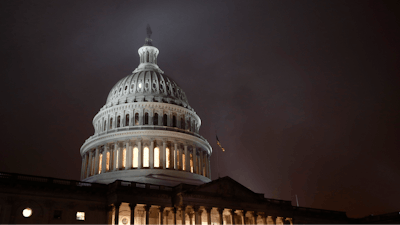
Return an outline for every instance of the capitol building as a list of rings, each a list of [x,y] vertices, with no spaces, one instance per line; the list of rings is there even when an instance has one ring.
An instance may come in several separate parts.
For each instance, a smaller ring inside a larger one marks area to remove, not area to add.
[[[211,180],[210,158],[213,151],[208,141],[200,135],[201,120],[189,103],[184,90],[156,64],[160,51],[153,45],[150,34],[138,51],[140,58],[138,67],[129,75],[118,81],[111,89],[104,105],[93,118],[94,134],[85,141],[80,150],[82,159],[80,181],[0,172],[0,223],[22,224],[26,223],[115,224],[131,225],[146,224],[218,225],[235,224],[336,224],[363,223],[398,223],[399,215],[389,214],[378,217],[368,217],[357,219],[348,218],[344,212],[293,206],[291,201],[267,198],[261,193],[256,193],[229,177],[225,177]]]

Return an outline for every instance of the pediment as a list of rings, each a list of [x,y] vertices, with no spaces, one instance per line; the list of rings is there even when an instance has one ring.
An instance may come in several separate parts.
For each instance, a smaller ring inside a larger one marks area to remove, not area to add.
[[[213,181],[196,187],[186,191],[186,193],[196,195],[196,196],[201,195],[215,196],[229,198],[242,199],[248,201],[254,200],[260,200],[264,198],[264,195],[256,193],[247,188],[238,182],[229,177],[224,177]]]

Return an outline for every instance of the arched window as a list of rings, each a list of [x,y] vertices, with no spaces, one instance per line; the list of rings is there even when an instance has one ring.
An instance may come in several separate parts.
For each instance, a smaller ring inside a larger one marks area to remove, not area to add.
[[[155,113],[153,119],[153,125],[158,125],[158,113]]]
[[[166,148],[166,160],[165,158],[166,162],[166,168],[170,168],[171,166],[171,159],[170,154],[171,156],[170,151],[170,149],[168,148]]]
[[[176,127],[176,122],[177,124],[176,117],[177,116],[173,115],[173,125],[172,123],[173,127]]]
[[[125,122],[125,126],[129,126],[129,114],[126,114]]]
[[[146,111],[144,118],[144,124],[147,125],[149,124],[149,116],[147,112]]]
[[[125,168],[126,166],[126,148],[123,149],[122,160],[122,168]]]
[[[185,129],[185,121],[183,117],[181,117],[181,129]]]
[[[120,116],[118,116],[117,119],[117,128],[120,127],[121,123],[120,122]]]
[[[137,168],[138,166],[138,149],[136,146],[133,150],[133,158],[132,160],[133,164],[133,168]]]
[[[190,131],[191,125],[191,120],[189,118],[188,123],[187,130]]]
[[[102,168],[102,162],[103,154],[101,154],[103,153],[99,154],[99,165],[98,169],[99,167],[98,174],[102,173],[101,172]]]
[[[110,169],[110,162],[109,164],[110,160],[110,153],[108,150],[106,156],[107,157],[106,160],[106,171],[109,171]]]
[[[104,124],[103,131],[107,130],[106,129],[106,120],[104,120]]]
[[[158,147],[154,148],[154,167],[158,168],[159,166],[160,168],[160,151]]]
[[[146,57],[148,63],[149,61],[149,52],[146,51]]]
[[[164,114],[163,119],[163,126],[167,126],[167,121],[168,119],[167,114]]]
[[[143,167],[149,167],[149,148],[147,147],[145,147],[143,153]]]
[[[112,129],[113,118],[110,118],[110,129]]]
[[[135,113],[135,125],[139,125],[139,113]]]

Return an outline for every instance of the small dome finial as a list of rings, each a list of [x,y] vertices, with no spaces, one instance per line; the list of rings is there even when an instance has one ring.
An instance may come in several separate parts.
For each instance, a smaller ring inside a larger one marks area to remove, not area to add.
[[[145,40],[145,45],[152,46],[153,46],[152,43],[151,34],[152,36],[152,31],[150,25],[148,24],[146,29],[147,31],[147,38]]]

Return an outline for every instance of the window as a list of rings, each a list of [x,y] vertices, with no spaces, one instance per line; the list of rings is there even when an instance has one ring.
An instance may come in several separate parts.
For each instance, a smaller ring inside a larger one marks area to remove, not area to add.
[[[60,210],[55,210],[54,213],[53,218],[56,219],[61,219],[62,213],[62,211]]]
[[[126,148],[123,149],[122,160],[122,168],[125,168],[126,166]]]
[[[185,129],[185,121],[183,117],[181,119],[181,129]]]
[[[143,167],[149,167],[149,148],[147,147],[144,148],[143,157]]]
[[[149,124],[149,116],[147,112],[146,111],[144,118],[144,123],[145,125]]]
[[[120,127],[121,123],[120,122],[120,116],[118,116],[117,119],[117,128]]]
[[[125,120],[125,126],[129,126],[129,114],[127,114]]]
[[[175,127],[176,127],[177,119],[176,121],[176,117],[177,116],[173,115],[173,122],[172,126]]]
[[[99,167],[98,174],[100,174],[102,170],[102,164],[103,154],[100,154],[99,157]]]
[[[136,146],[133,150],[133,160],[132,158],[133,163],[133,167],[136,168],[138,167],[138,149]]]
[[[157,146],[154,150],[154,167],[160,167],[160,159],[159,161],[160,157],[160,151],[158,147]]]
[[[184,152],[182,155],[182,169],[185,170],[186,170],[186,162],[185,164],[186,160]]]
[[[155,113],[153,119],[153,125],[158,125],[158,113]]]
[[[76,215],[76,220],[83,221],[85,220],[85,212],[77,212]]]
[[[167,119],[168,119],[166,114],[164,114],[163,119],[163,126],[167,126]]]
[[[177,165],[177,168],[180,169],[180,151],[179,150],[175,150],[177,151],[176,157],[177,156],[176,160],[177,164],[176,162]]]
[[[135,125],[139,125],[139,113],[135,113]]]
[[[108,128],[112,129],[113,118],[110,118],[110,127]]]
[[[116,156],[115,163],[115,167],[112,167],[118,169],[119,167],[118,161],[120,152],[119,148],[117,151],[116,149]]]
[[[170,158],[171,160],[170,155],[170,149],[168,148],[166,148],[166,160],[165,158],[166,162],[166,168],[170,168],[171,166]]]
[[[104,122],[104,130],[103,131],[107,130],[106,129],[106,119]]]
[[[193,172],[193,156],[194,155],[190,154],[190,172],[194,173]]]
[[[108,150],[106,156],[107,157],[106,160],[106,170],[109,171],[110,167],[110,162],[109,164],[110,160],[110,153]]]
[[[22,212],[23,216],[26,218],[30,217],[32,214],[32,209],[30,208],[25,208]]]
[[[187,130],[190,131],[191,126],[191,122],[189,118],[188,122],[188,126]]]

